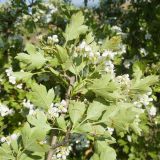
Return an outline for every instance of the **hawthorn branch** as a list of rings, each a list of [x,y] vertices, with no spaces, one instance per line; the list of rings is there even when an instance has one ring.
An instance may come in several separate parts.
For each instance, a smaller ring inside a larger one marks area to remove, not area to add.
[[[51,147],[50,151],[49,151],[47,156],[47,160],[51,160],[56,148],[67,144],[69,142],[70,130],[72,128],[69,128],[67,132],[63,141],[58,143],[57,142],[57,137],[55,132],[52,133]],[[66,93],[65,98],[65,99],[67,103],[67,108],[69,104],[70,95],[72,88],[73,85],[75,81],[75,77],[74,76],[72,77],[68,77],[65,73],[65,78],[66,76],[67,80],[69,80],[69,86]]]

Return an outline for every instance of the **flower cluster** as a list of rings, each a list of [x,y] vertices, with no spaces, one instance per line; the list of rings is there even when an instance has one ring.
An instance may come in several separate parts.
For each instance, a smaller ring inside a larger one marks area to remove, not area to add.
[[[52,18],[52,14],[58,11],[58,9],[52,4],[48,4],[46,3],[44,4],[48,9],[47,13],[44,17],[44,21],[47,23],[51,22]]]
[[[52,104],[54,103],[52,103],[48,111],[48,113],[49,117],[53,118],[57,117],[55,118],[60,117],[58,116],[62,113],[66,113],[67,111],[67,102],[64,100],[63,100],[59,103]]]
[[[2,137],[0,138],[0,142],[2,143],[6,142],[9,146],[11,142],[11,141],[16,140],[18,139],[19,135],[19,133],[14,133],[11,135],[6,137]]]
[[[22,104],[23,104],[24,107],[28,109],[29,109],[29,115],[30,115],[34,114],[35,110],[35,109],[34,105],[29,101],[31,100],[24,99]]]
[[[105,69],[104,69],[107,73],[111,73],[111,75],[114,75],[114,66],[113,62],[109,60],[110,61],[106,61],[105,64]]]
[[[48,44],[52,44],[60,42],[59,41],[58,36],[56,35],[51,35],[53,36],[48,36],[47,41]]]
[[[9,79],[9,81],[10,83],[15,85],[16,83],[16,78],[13,74],[13,71],[11,67],[5,70],[5,71]],[[18,84],[15,86],[19,89],[22,89],[23,85],[22,83]]]
[[[88,141],[85,135],[83,134],[72,134],[71,139],[71,146],[74,146],[76,150],[82,150],[89,147],[90,143],[89,139]]]
[[[153,101],[153,98],[149,97],[151,94],[151,92],[146,93],[148,94],[137,95],[137,96],[134,101],[133,103],[134,103],[136,107],[140,108],[144,105],[145,106],[149,105],[149,103]]]
[[[131,85],[131,81],[128,74],[125,74],[121,76],[117,76],[115,79],[122,87],[123,88],[127,89],[128,92]]]
[[[0,103],[0,114],[3,118],[4,117],[8,115],[10,115],[14,113],[13,109],[9,109],[6,105]]]
[[[56,148],[55,154],[52,156],[52,160],[66,160],[68,155],[69,155],[72,149],[71,146],[63,146]]]
[[[157,111],[156,107],[152,106],[151,107],[149,110],[149,115],[151,116],[155,116]]]
[[[6,73],[9,79],[9,82],[12,84],[16,84],[16,78],[17,77],[13,76],[13,71],[11,67],[10,68],[5,70]]]

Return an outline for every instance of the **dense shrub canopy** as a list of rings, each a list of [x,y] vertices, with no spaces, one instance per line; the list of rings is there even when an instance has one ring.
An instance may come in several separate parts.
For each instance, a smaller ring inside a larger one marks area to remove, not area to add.
[[[77,8],[67,1],[61,1],[55,0],[44,2],[40,0],[27,1],[11,0],[9,2],[0,5],[0,159],[5,160],[67,160],[127,160],[145,160],[149,159],[160,160],[160,121],[159,110],[160,102],[159,98],[160,86],[159,79],[160,69],[159,52],[160,30],[160,5],[158,1],[117,1],[101,0],[100,5],[95,8],[87,8],[87,1],[85,1],[85,7]]]

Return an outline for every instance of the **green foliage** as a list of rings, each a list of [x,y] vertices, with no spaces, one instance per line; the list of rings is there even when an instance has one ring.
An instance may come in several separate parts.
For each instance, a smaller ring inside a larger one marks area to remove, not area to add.
[[[54,95],[54,91],[55,90],[51,89],[47,92],[47,90],[45,86],[41,84],[40,85],[36,83],[35,83],[31,86],[32,92],[31,91],[28,95],[33,103],[34,104],[38,107],[42,108],[46,110],[50,107],[48,106],[51,106],[51,104],[54,98],[55,94]]]
[[[104,11],[102,6],[98,9],[79,9],[60,1],[42,3],[41,1],[34,1],[29,4],[18,1],[11,0],[11,4],[7,4],[0,6],[1,9],[0,14],[2,21],[0,25],[0,58],[2,68],[0,71],[0,141],[0,159],[5,160],[33,160],[37,159],[41,160],[62,159],[106,160],[127,159],[131,160],[140,159],[153,159],[158,160],[159,148],[159,127],[160,123],[159,112],[159,58],[159,40],[156,41],[155,30],[155,26],[159,26],[159,5],[155,2],[150,2],[155,6],[155,10],[151,10],[155,21],[153,23],[146,19],[145,15],[149,15],[148,12],[149,7],[148,2],[143,2],[131,3],[127,10],[116,8],[121,2],[109,5]],[[120,18],[111,23],[108,11],[114,15],[114,9],[118,9],[115,16]],[[148,34],[145,41],[146,33],[153,33],[151,36]],[[142,30],[138,30],[141,26]]]
[[[85,25],[83,25],[84,21],[84,17],[82,13],[83,12],[79,12],[77,13],[71,17],[71,22],[66,26],[66,30],[65,31],[64,36],[67,42],[74,39],[78,38],[80,35],[81,34],[85,34],[88,29],[89,28]]]

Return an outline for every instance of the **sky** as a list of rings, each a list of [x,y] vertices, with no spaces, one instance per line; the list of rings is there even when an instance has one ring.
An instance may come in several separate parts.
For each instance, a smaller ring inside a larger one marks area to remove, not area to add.
[[[77,6],[83,6],[84,4],[84,0],[72,0],[72,3]],[[98,5],[99,0],[88,0],[88,6],[93,6]],[[7,1],[8,0],[0,0],[0,3]]]

